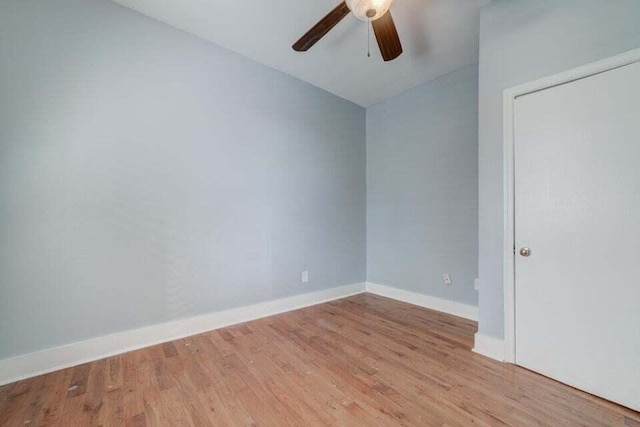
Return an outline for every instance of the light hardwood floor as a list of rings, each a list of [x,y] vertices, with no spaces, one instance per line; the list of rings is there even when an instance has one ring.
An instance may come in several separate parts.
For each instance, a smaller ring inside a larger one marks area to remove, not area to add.
[[[477,323],[369,294],[356,296],[191,337],[109,358],[0,387],[0,426],[178,425],[249,426],[386,426],[405,425],[422,426],[573,425],[640,426],[640,414],[515,366],[499,363],[470,352]]]

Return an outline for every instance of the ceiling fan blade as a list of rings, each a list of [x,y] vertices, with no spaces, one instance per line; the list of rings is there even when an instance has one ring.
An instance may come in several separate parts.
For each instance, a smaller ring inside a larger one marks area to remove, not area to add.
[[[343,1],[316,24],[305,34],[297,41],[293,44],[292,48],[297,51],[306,51],[316,43],[325,35],[346,16],[351,12],[344,1]]]
[[[396,58],[402,54],[403,50],[390,10],[380,18],[372,22],[373,29],[384,61],[390,61]]]

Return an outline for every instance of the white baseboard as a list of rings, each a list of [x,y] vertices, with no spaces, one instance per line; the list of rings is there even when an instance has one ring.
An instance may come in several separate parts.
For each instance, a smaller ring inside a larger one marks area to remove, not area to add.
[[[505,361],[505,344],[504,340],[481,334],[479,332],[475,334],[475,341],[473,351],[484,356],[503,362]]]
[[[473,306],[422,294],[416,293],[388,286],[367,282],[366,287],[367,292],[405,302],[427,308],[443,312],[471,320],[478,321],[478,308]]]
[[[8,359],[0,360],[0,386],[27,378],[111,356],[216,329],[334,300],[365,292],[366,283],[358,283],[280,299],[164,323],[104,336],[23,355]]]
[[[212,313],[121,332],[6,359],[0,361],[0,385],[47,373],[115,355],[228,326],[261,318],[366,292],[375,294],[454,315],[472,320],[478,320],[478,311],[477,307],[368,282],[348,285]],[[499,360],[504,359],[504,346],[500,340],[476,334],[476,345],[474,351]],[[497,346],[493,341],[502,344]]]

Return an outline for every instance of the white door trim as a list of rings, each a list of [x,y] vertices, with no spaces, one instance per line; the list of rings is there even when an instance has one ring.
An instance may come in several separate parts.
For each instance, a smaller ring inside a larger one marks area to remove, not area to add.
[[[514,203],[515,199],[514,186],[515,173],[514,168],[514,106],[516,98],[531,93],[567,83],[628,65],[640,61],[640,48],[630,51],[527,83],[514,87],[505,90],[503,96],[503,119],[504,133],[503,137],[504,217],[503,266],[504,321],[505,349],[504,358],[506,362],[515,363],[515,235]]]

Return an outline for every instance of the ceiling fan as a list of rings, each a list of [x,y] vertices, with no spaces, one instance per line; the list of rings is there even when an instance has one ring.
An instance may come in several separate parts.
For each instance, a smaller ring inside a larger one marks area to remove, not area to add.
[[[297,41],[291,47],[296,51],[306,51],[314,45],[345,17],[351,12],[360,20],[371,22],[376,39],[384,61],[390,61],[398,57],[403,51],[395,25],[389,8],[393,0],[345,0],[332,10]]]

